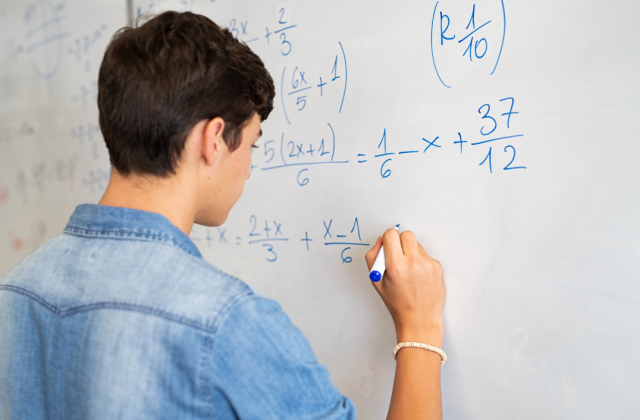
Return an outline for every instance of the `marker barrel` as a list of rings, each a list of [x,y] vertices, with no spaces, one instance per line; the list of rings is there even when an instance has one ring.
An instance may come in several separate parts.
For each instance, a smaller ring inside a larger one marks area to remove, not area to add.
[[[385,259],[384,246],[382,246],[371,269],[369,277],[371,281],[375,282],[379,282],[382,278],[386,269]]]
[[[384,245],[382,245],[374,263],[371,269],[369,276],[370,280],[374,282],[379,282],[382,278],[386,270],[386,266],[384,249]],[[398,231],[400,224],[393,227]]]

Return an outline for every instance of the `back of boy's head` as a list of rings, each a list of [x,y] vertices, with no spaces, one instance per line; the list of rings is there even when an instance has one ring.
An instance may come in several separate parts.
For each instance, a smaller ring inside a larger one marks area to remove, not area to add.
[[[115,34],[105,53],[99,74],[98,87],[98,101],[100,126],[109,152],[112,166],[122,174],[146,174],[164,177],[174,173],[189,132],[200,121],[221,117],[225,122],[223,137],[231,152],[240,145],[242,130],[256,111],[264,121],[272,111],[275,92],[273,81],[260,58],[251,51],[249,47],[234,38],[229,30],[222,29],[206,17],[190,13],[165,12],[134,28],[123,28]]]

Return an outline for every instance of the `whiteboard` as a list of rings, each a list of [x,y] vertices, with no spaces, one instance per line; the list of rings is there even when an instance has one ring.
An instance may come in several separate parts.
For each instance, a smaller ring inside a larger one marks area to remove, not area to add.
[[[59,234],[76,204],[98,200],[109,178],[108,158],[96,123],[95,84],[100,59],[110,35],[131,16],[171,9],[199,12],[228,28],[262,57],[276,84],[275,110],[263,126],[264,136],[253,156],[252,175],[239,202],[221,228],[195,226],[190,236],[207,260],[277,300],[309,340],[320,362],[326,365],[341,392],[355,401],[361,419],[385,419],[396,366],[390,353],[396,339],[389,314],[367,279],[364,254],[384,230],[397,223],[414,232],[430,254],[443,264],[447,288],[444,349],[450,358],[442,370],[444,416],[451,419],[628,418],[640,411],[640,177],[640,35],[636,28],[640,4],[632,1],[592,2],[562,1],[295,2],[206,0],[157,1],[104,2],[44,1],[2,3],[0,132],[0,273],[5,271],[45,240]],[[55,18],[46,37],[67,34],[38,48],[37,27]]]

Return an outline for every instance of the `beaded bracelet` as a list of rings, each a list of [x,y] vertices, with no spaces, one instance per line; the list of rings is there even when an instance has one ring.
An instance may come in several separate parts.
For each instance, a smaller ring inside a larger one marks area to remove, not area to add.
[[[397,360],[397,353],[401,348],[408,347],[413,347],[420,348],[438,353],[441,357],[441,366],[445,364],[447,357],[444,351],[437,347],[430,345],[422,343],[416,342],[401,342],[396,345],[393,349],[392,353],[393,357]]]

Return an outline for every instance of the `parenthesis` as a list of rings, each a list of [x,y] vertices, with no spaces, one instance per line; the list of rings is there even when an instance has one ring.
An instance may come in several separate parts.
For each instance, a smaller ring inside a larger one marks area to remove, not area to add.
[[[432,17],[431,32],[430,36],[431,40],[430,47],[431,45],[431,52],[434,68],[438,77],[441,82],[445,87],[450,88],[450,86],[445,84],[440,75],[436,65],[433,47],[433,28],[436,11],[438,6],[439,2],[437,2],[434,8],[433,16]]]
[[[330,123],[327,123],[330,128],[332,132],[333,144],[332,148],[332,152],[331,161],[333,161],[335,150],[335,133]]]
[[[291,124],[287,114],[284,100],[283,89],[284,83],[283,83],[286,70],[286,67],[284,67],[281,80],[281,86],[280,84],[281,90],[281,98],[283,110],[287,121],[290,126]]]
[[[287,165],[288,165],[284,157],[283,149],[284,145],[284,131],[281,136],[281,145],[280,150],[281,158],[284,164]]]
[[[341,43],[339,41],[339,45],[342,51],[345,67],[345,82],[343,94],[341,104],[339,110],[340,114],[343,106],[344,100],[346,94],[347,84],[348,75],[347,70],[347,66],[346,55],[343,47]]]
[[[506,34],[506,15],[504,3],[504,0],[501,0],[502,7],[503,13],[503,34],[502,41],[497,60],[493,70],[490,75],[493,75],[496,69],[501,56],[501,54],[503,47]]]

